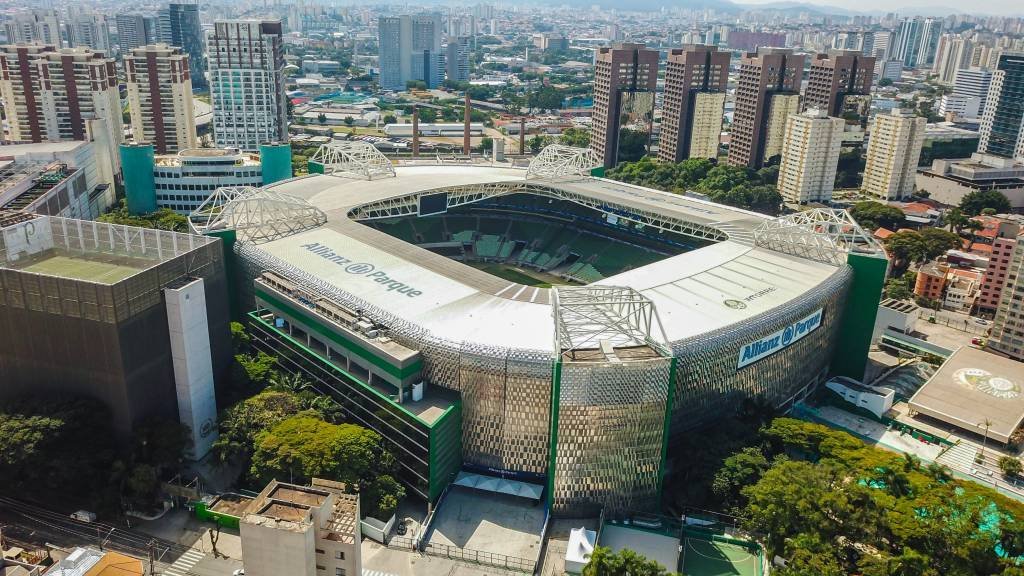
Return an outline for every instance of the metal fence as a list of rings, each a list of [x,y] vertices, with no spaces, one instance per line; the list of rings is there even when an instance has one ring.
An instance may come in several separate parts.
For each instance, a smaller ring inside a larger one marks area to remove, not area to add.
[[[418,550],[426,554],[434,556],[528,573],[533,573],[537,564],[536,560],[513,557],[491,552],[469,549],[443,544],[426,542],[417,545],[417,541],[411,538],[399,536],[393,536],[386,546],[394,548],[414,551]]]
[[[983,325],[975,322],[973,318],[964,319],[958,318],[954,318],[939,314],[923,320],[927,322],[939,324],[947,326],[953,329],[971,334],[986,336],[992,325],[990,322]]]

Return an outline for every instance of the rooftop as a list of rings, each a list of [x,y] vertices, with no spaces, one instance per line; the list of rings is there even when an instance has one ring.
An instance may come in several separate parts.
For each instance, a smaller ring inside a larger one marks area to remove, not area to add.
[[[978,435],[985,433],[985,421],[989,422],[987,435],[991,438],[1005,443],[1024,419],[1024,378],[1020,363],[985,351],[970,347],[962,347],[953,353],[939,369],[914,395],[909,402],[911,410],[956,426]]]

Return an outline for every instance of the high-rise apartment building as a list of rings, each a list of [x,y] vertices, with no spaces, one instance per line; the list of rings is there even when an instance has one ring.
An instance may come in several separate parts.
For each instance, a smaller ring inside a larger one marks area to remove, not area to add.
[[[250,152],[257,151],[260,145],[271,141],[287,141],[287,105],[284,82],[283,26],[280,20],[270,21],[217,21],[213,32],[209,38],[209,58],[211,97],[215,140],[217,148],[235,148]]]
[[[931,18],[925,19],[916,17],[903,19],[898,31],[893,49],[893,58],[902,61],[906,68],[919,68],[930,67],[934,63],[943,21]]]
[[[971,66],[971,61],[974,50],[974,43],[960,35],[946,34],[941,36],[937,53],[932,70],[936,73],[938,82],[947,85],[953,85],[958,71]]]
[[[66,23],[68,43],[71,47],[87,47],[102,52],[106,55],[111,55],[110,34],[109,24],[106,15],[90,12],[83,12],[71,16]]]
[[[760,168],[771,155],[766,154],[769,140],[774,136],[781,148],[782,133],[777,131],[784,128],[788,114],[796,112],[805,57],[801,55],[794,55],[792,50],[777,48],[763,48],[754,53],[746,53],[741,60],[736,95],[735,109],[727,161],[733,165],[745,165],[755,169]],[[772,127],[776,128],[776,134],[771,134]]]
[[[172,3],[159,12],[159,25],[158,40],[171,46],[181,47],[189,57],[189,65],[193,86],[196,90],[204,90],[207,86],[206,73],[207,67],[203,33],[199,15],[198,4],[184,4]]]
[[[470,46],[470,37],[466,36],[451,36],[448,40],[446,51],[446,65],[447,79],[451,81],[460,82],[468,82],[470,75],[470,68],[469,57],[471,49]]]
[[[915,190],[915,174],[922,147],[926,123],[926,119],[918,116],[911,110],[896,107],[890,114],[880,114],[876,116],[870,131],[870,138],[868,143],[862,188],[864,192],[886,200],[898,200],[910,196]]]
[[[1010,264],[1016,246],[1019,242],[1016,234],[1011,237],[998,237],[993,239],[992,249],[980,288],[977,303],[979,313],[993,313],[997,311],[1006,282],[1007,275],[1012,275]]]
[[[123,54],[135,48],[157,43],[159,34],[159,20],[156,16],[140,14],[117,14],[116,20],[119,48]]]
[[[819,109],[829,116],[841,117],[860,124],[866,122],[875,65],[875,58],[853,50],[844,50],[823,54],[817,54],[811,61],[802,106],[804,110]]]
[[[1024,54],[1016,53],[1003,53],[999,58],[992,80],[982,119],[978,152],[1010,158],[1015,157],[1024,157]]]
[[[7,40],[10,44],[21,44],[42,43],[58,48],[62,46],[61,21],[59,14],[56,10],[34,10],[12,14],[4,23]]]
[[[988,348],[1018,360],[1024,361],[1024,242],[1017,241],[1006,264],[1007,273],[1000,297],[988,343]]]
[[[957,70],[954,80],[954,87],[952,93],[943,95],[940,100],[939,113],[944,114],[951,113],[959,117],[971,119],[982,117],[992,80],[992,70],[971,67]]]
[[[590,146],[602,160],[605,167],[614,167],[619,161],[622,130],[629,130],[644,134],[629,134],[630,144],[635,144],[638,137],[645,137],[649,140],[653,115],[659,56],[658,51],[645,48],[644,44],[628,43],[617,43],[610,47],[599,48],[595,57],[594,102]]]
[[[831,200],[840,152],[843,132],[845,123],[843,119],[829,116],[822,110],[813,109],[789,116],[786,124],[777,189],[786,201],[803,204],[810,202],[827,202]]]
[[[92,135],[106,144],[115,146],[122,140],[122,116],[114,61],[86,48],[55,49],[52,45],[8,45],[0,47],[0,95],[3,99],[10,140],[35,142],[77,140],[87,140]],[[90,134],[97,129],[101,134]]]
[[[718,51],[715,46],[695,45],[669,51],[666,68],[663,113],[658,158],[667,162],[677,162],[690,158],[717,158],[720,138],[730,57],[728,52]]]
[[[441,84],[444,74],[443,62],[444,58],[441,45],[442,31],[442,23],[439,13],[380,17],[378,21],[380,80],[381,87],[388,90],[405,91],[408,81],[421,80],[430,88],[434,88]]]
[[[152,142],[157,154],[166,154],[197,147],[197,141],[188,57],[179,47],[169,47],[166,43],[134,48],[123,56],[131,120],[132,136],[138,142]]]

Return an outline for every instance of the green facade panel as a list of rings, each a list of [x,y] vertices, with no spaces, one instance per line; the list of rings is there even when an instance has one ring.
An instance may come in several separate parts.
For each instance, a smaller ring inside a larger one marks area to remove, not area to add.
[[[310,174],[324,174],[325,172],[324,166],[322,163],[311,161],[307,161],[307,172]]]
[[[128,143],[120,145],[120,155],[124,181],[127,207],[130,213],[134,215],[139,215],[151,213],[157,210],[157,204],[154,172],[155,160],[153,144],[142,144]]]
[[[264,186],[280,181],[288,179],[293,176],[292,167],[292,150],[290,144],[286,143],[269,143],[260,146],[260,155],[262,175],[262,182]]]
[[[850,253],[846,259],[853,271],[853,279],[842,314],[842,322],[835,351],[831,365],[831,373],[859,380],[863,379],[875,321],[889,262],[886,258],[873,255]]]

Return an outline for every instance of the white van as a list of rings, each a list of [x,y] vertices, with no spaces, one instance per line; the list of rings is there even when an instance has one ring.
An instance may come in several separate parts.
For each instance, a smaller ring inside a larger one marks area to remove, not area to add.
[[[80,510],[71,514],[70,517],[81,522],[90,523],[96,521],[96,514],[92,512],[84,510]]]

